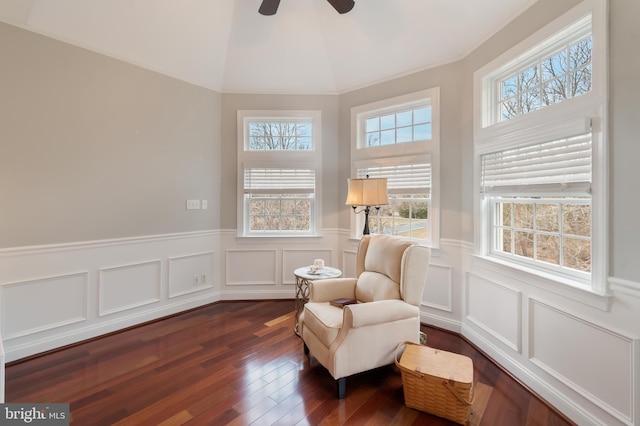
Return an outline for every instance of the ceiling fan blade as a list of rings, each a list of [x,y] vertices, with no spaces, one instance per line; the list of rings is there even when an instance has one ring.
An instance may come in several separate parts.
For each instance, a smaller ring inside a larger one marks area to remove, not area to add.
[[[263,0],[261,5],[259,9],[259,13],[266,16],[274,15],[277,11],[280,1],[281,0]]]
[[[355,4],[355,0],[327,0],[335,9],[338,13],[343,14],[348,12],[351,11]]]

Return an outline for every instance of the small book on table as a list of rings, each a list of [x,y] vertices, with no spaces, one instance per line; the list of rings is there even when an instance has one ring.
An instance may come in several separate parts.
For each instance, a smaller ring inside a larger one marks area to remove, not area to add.
[[[330,301],[330,304],[337,307],[344,307],[345,305],[356,304],[358,300],[351,298],[339,298]]]

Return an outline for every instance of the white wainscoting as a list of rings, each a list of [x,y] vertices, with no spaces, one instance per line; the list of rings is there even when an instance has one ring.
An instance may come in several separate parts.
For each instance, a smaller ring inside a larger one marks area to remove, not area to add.
[[[143,262],[100,269],[99,285],[100,316],[108,315],[155,303],[160,301],[161,285],[161,259],[152,261]]]
[[[81,272],[55,276],[51,276],[5,284],[2,287],[1,305],[2,317],[2,331],[5,341],[34,334],[87,320],[87,292],[88,272]]]
[[[466,271],[466,281],[461,283],[454,281],[454,286],[462,285],[465,290],[465,306],[462,327],[462,334],[520,380],[578,424],[601,425],[639,425],[640,395],[640,301],[632,290],[637,284],[610,279],[611,287],[607,310],[602,305],[586,303],[584,298],[572,298],[572,292],[556,288],[560,283],[542,282],[540,277],[528,276],[520,271],[510,275],[503,265],[495,266],[468,253],[469,259],[463,261]]]
[[[295,269],[312,264],[315,259],[324,259],[325,265],[342,269],[342,263],[337,254],[342,241],[346,240],[345,231],[336,229],[324,229],[321,237],[237,237],[237,230],[225,230],[221,232],[220,246],[224,248],[224,280],[221,290],[221,299],[226,300],[278,299],[293,299],[295,295]]]
[[[467,273],[466,309],[465,316],[466,320],[472,323],[489,335],[498,340],[516,353],[521,353],[521,329],[522,307],[522,296],[521,292],[510,287],[488,279],[473,273]]]
[[[442,265],[430,263],[429,266],[425,288],[423,294],[422,305],[428,307],[438,310],[451,313],[453,312],[453,293],[452,270],[451,266],[447,265]]]
[[[30,247],[0,249],[0,333],[3,338],[6,361],[11,361],[185,310],[220,300],[220,271],[216,267],[214,248],[218,247],[218,237],[214,231],[198,232]],[[186,291],[185,284],[179,281],[180,277],[206,273],[211,280],[209,284]]]
[[[632,424],[633,419],[634,371],[634,361],[639,355],[633,337],[613,331],[580,317],[571,314],[536,298],[531,298],[529,305],[529,323],[530,331],[529,356],[532,362],[543,370],[581,395],[627,424]]]
[[[356,277],[356,264],[357,250],[350,249],[342,251],[342,267],[343,277]]]
[[[207,289],[215,289],[214,270],[215,259],[213,250],[202,253],[195,253],[186,255],[171,257],[168,260],[168,298],[174,298]]]
[[[421,321],[426,324],[431,325],[458,333],[461,332],[464,305],[462,289],[462,269],[464,254],[471,251],[472,247],[469,243],[447,239],[440,239],[440,248],[431,250],[431,258],[424,292],[421,303]]]
[[[234,249],[226,251],[226,286],[277,285],[277,249]]]

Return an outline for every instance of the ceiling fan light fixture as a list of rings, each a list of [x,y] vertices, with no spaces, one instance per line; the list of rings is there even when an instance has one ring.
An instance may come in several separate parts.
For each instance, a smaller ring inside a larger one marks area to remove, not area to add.
[[[261,5],[259,9],[259,13],[265,16],[268,16],[275,15],[277,11],[280,1],[281,0],[263,0]]]
[[[279,6],[280,0],[263,0],[259,9],[259,13],[265,16],[275,15]],[[352,10],[355,4],[355,0],[327,0],[334,8],[338,13],[343,14],[348,12]]]
[[[352,10],[355,4],[355,0],[327,0],[334,8],[338,13],[343,14],[348,12]]]

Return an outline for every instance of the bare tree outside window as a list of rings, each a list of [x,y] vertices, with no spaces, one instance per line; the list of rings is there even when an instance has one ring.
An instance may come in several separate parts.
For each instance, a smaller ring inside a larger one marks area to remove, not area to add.
[[[308,194],[252,194],[250,202],[250,230],[254,232],[267,231],[265,232],[288,231],[309,231],[311,224],[310,220],[311,210],[311,202]]]
[[[592,37],[588,36],[578,41],[507,77],[500,80],[499,87],[499,101],[501,122],[518,116],[589,92],[592,86]]]
[[[296,150],[312,150],[312,127],[310,123],[260,121],[249,123],[249,149],[255,151],[287,150],[291,151]]]
[[[495,215],[495,248],[498,252],[544,262],[562,267],[585,272],[591,272],[591,205],[585,201],[568,202],[564,201],[542,200],[520,201],[516,198],[512,201],[496,200],[494,209]]]

